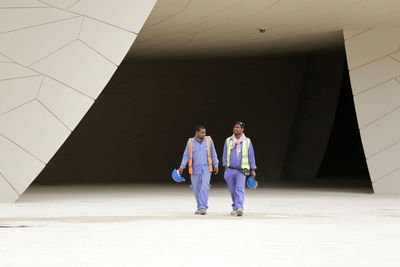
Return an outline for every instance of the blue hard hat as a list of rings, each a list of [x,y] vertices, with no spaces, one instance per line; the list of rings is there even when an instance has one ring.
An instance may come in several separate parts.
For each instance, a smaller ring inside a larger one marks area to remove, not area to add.
[[[174,181],[180,183],[180,182],[184,182],[185,180],[185,178],[180,175],[177,169],[174,169],[172,172],[172,177]]]
[[[250,189],[256,189],[258,185],[258,183],[255,179],[254,177],[249,177],[247,180],[247,184]]]

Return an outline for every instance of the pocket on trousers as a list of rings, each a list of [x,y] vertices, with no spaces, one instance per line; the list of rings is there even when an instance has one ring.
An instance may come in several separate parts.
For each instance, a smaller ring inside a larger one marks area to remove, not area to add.
[[[228,168],[224,170],[224,177],[226,180],[226,178],[229,173],[230,169]]]

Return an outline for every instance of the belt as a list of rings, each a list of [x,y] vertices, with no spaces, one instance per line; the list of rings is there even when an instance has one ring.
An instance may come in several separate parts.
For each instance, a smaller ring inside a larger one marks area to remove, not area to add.
[[[238,170],[242,170],[242,168],[235,168],[230,166],[227,168]]]
[[[250,170],[241,168],[236,168],[229,166],[228,168],[236,170],[240,172],[246,176],[250,176]]]

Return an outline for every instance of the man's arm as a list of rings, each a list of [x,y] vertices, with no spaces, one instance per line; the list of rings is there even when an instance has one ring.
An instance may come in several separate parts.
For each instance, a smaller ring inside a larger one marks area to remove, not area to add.
[[[255,170],[257,169],[255,159],[255,155],[252,143],[250,140],[249,148],[248,157],[249,155],[249,160],[251,171],[251,176],[255,177],[256,175],[256,174]]]
[[[227,161],[226,156],[227,158],[226,154],[227,156],[227,145],[225,140],[224,144],[223,155],[222,162],[224,167],[228,166],[227,165]]]
[[[214,170],[215,174],[218,174],[219,170],[218,168],[219,162],[215,148],[214,144],[212,139],[210,137],[211,141],[211,155],[213,163]]]
[[[219,162],[215,148],[213,141],[211,139],[211,154],[213,162],[213,166],[216,167],[218,167],[219,163]]]
[[[250,140],[249,149],[248,155],[249,157],[250,168],[255,170],[256,168],[257,170],[255,159],[255,155],[253,146],[251,141]]]
[[[186,147],[184,151],[181,163],[179,170],[180,173],[182,173],[183,169],[185,169],[186,166],[189,159],[188,148],[188,144],[187,142]]]

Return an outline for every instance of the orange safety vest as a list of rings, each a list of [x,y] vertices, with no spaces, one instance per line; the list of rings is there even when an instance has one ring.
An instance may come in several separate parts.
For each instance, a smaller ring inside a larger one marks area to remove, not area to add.
[[[188,168],[189,174],[192,174],[193,172],[193,144],[194,138],[189,138],[188,143],[188,154],[189,152]],[[213,172],[213,163],[210,150],[211,141],[211,137],[210,136],[206,136],[205,139],[206,139],[207,147],[207,156],[208,164],[210,172]]]

